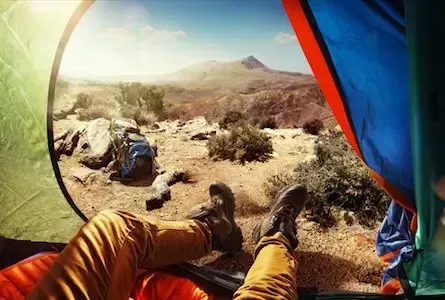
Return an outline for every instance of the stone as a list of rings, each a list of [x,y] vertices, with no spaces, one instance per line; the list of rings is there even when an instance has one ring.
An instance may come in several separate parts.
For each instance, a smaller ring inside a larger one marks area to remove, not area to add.
[[[110,121],[103,118],[100,118],[89,122],[85,129],[80,136],[79,140],[79,144],[82,148],[80,158],[80,162],[86,166],[93,169],[99,169],[108,165],[112,158],[111,152],[112,146],[109,132],[110,126]]]
[[[77,168],[72,171],[72,176],[78,181],[82,183],[85,183],[90,176],[95,172],[92,170],[80,167],[81,168]]]
[[[203,130],[201,131],[197,131],[192,133],[190,139],[193,140],[207,140],[211,137],[216,134],[216,130]]]
[[[159,195],[155,194],[152,194],[146,201],[146,210],[149,211],[156,209],[162,208],[164,203],[164,200]]]
[[[53,117],[57,119],[57,120],[64,119],[70,114],[74,114],[77,107],[77,98],[68,94],[64,94],[58,101],[55,101],[54,106],[54,110]]]
[[[301,161],[305,163],[309,163],[316,160],[317,158],[317,157],[315,154],[311,154],[307,156]]]

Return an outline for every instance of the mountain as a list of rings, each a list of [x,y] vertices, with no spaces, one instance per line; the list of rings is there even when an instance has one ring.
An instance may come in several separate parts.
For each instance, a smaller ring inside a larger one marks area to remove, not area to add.
[[[187,89],[215,89],[245,92],[249,89],[254,90],[261,86],[268,88],[282,88],[288,85],[303,84],[315,84],[316,82],[313,76],[295,72],[289,72],[271,69],[265,65],[253,56],[249,56],[240,60],[226,62],[214,61],[205,61],[159,77],[155,80],[157,83],[178,85]]]
[[[270,68],[253,56],[249,56],[239,60],[225,62],[212,60],[199,63],[179,70],[175,72],[166,74],[149,76],[142,74],[99,76],[90,75],[82,77],[78,76],[63,76],[71,81],[100,81],[105,82],[136,81],[180,87],[189,90],[199,89],[210,90],[217,90],[239,92],[247,92],[261,89],[280,88],[285,88],[290,85],[312,84],[316,83],[313,76],[296,72],[281,71]]]
[[[235,61],[205,61],[179,70],[175,72],[154,77],[142,75],[114,76],[90,78],[90,80],[110,82],[127,81],[136,81],[154,84],[162,86],[165,91],[164,102],[169,105],[171,115],[180,118],[186,119],[198,116],[204,116],[213,121],[220,119],[229,110],[235,110],[242,111],[252,119],[264,119],[270,117],[276,118],[278,125],[284,127],[301,126],[303,122],[315,118],[326,120],[332,119],[332,113],[326,104],[315,79],[312,75],[272,69],[253,56],[249,56]]]

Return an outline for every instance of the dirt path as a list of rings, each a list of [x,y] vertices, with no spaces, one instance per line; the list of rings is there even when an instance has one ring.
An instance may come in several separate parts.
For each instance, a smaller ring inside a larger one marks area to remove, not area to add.
[[[224,161],[213,161],[207,158],[206,141],[190,141],[183,134],[169,131],[146,134],[158,144],[160,165],[168,171],[183,168],[189,170],[192,176],[192,183],[173,185],[171,191],[172,198],[160,209],[149,212],[145,211],[145,201],[150,195],[150,188],[142,183],[129,185],[109,180],[101,171],[95,171],[84,184],[73,178],[72,173],[79,172],[79,168],[89,170],[78,163],[76,155],[69,157],[63,156],[59,164],[65,184],[75,202],[89,218],[100,210],[109,208],[127,210],[138,213],[154,215],[165,220],[181,220],[193,206],[208,200],[208,185],[215,180],[224,182],[232,188],[237,198],[237,220],[243,231],[245,241],[242,252],[231,258],[219,257],[215,254],[197,262],[202,264],[207,263],[221,268],[247,271],[252,262],[254,244],[251,237],[254,225],[266,211],[267,200],[264,193],[263,184],[270,174],[284,170],[291,170],[299,162],[312,152],[314,137],[305,134],[293,137],[294,130],[271,130],[275,150],[274,157],[265,163],[249,163],[244,166]],[[317,287],[323,290],[345,290],[377,292],[381,274],[382,266],[375,253],[373,237],[376,231],[365,230],[359,226],[350,227],[342,224],[326,231],[321,231],[316,224],[302,218],[298,220],[300,244],[298,250],[300,285],[306,287]],[[76,121],[71,118],[55,122],[56,134],[69,126],[75,126]]]

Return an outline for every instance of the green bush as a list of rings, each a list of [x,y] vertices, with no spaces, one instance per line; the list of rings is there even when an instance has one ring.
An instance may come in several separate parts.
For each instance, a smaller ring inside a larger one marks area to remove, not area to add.
[[[126,105],[121,108],[120,115],[124,118],[126,118],[135,120],[138,125],[149,125],[153,124],[158,121],[158,119],[156,115],[152,112],[147,112],[138,107],[129,105]]]
[[[230,132],[228,133],[216,135],[210,138],[208,144],[209,156],[213,158],[217,158],[225,160],[238,161],[243,164],[246,162],[257,161],[263,162],[267,160],[273,152],[273,146],[270,137],[260,131],[256,128],[249,125],[244,125],[237,127],[231,127]]]
[[[92,100],[88,94],[82,93],[78,93],[76,97],[76,108],[82,108],[86,109],[91,107],[92,103]]]
[[[289,184],[297,183],[307,185],[310,195],[310,199],[306,207],[310,212],[309,217],[323,226],[329,226],[335,224],[337,220],[336,211],[342,210],[354,213],[358,222],[362,225],[372,227],[384,218],[390,199],[386,194],[374,181],[370,176],[368,170],[357,157],[345,139],[341,132],[331,132],[327,135],[319,135],[315,148],[316,159],[302,163],[291,173],[274,175],[265,182],[266,193],[270,199],[274,198],[278,190]]]
[[[323,121],[322,121],[319,119],[311,119],[313,120],[306,121],[303,125],[303,131],[306,133],[314,135],[318,135],[324,128],[324,126]]]
[[[224,116],[222,120],[219,123],[220,128],[223,129],[230,129],[230,127],[235,126],[242,125],[246,122],[246,117],[241,112],[237,111],[227,111]]]
[[[116,100],[122,105],[137,106],[141,109],[147,112],[154,112],[156,115],[161,116],[164,114],[164,104],[163,99],[165,95],[165,90],[160,87],[152,85],[148,85],[142,84],[138,82],[133,82],[129,83],[119,83],[118,87],[119,87],[121,94]]]

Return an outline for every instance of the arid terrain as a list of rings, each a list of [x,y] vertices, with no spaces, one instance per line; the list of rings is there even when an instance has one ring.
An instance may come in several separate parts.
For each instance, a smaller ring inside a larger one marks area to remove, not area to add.
[[[177,183],[171,187],[171,200],[167,201],[162,208],[146,212],[145,202],[151,194],[150,182],[144,180],[125,183],[110,180],[104,169],[92,170],[82,165],[76,152],[72,156],[61,155],[59,165],[66,187],[77,205],[89,217],[103,209],[120,209],[148,215],[153,215],[165,220],[181,220],[195,205],[208,201],[208,185],[214,181],[222,181],[233,189],[237,201],[236,218],[243,231],[245,241],[242,252],[232,257],[220,257],[216,253],[197,262],[226,269],[234,269],[246,272],[252,263],[252,254],[255,246],[251,236],[256,222],[266,213],[269,202],[264,191],[264,182],[274,173],[290,170],[313,154],[315,136],[303,133],[301,129],[294,129],[303,121],[315,114],[325,122],[325,127],[334,126],[331,113],[324,102],[313,77],[308,75],[271,70],[252,57],[232,63],[209,62],[164,77],[162,84],[171,88],[167,90],[164,100],[168,107],[184,111],[177,116],[185,121],[185,125],[174,119],[157,122],[156,130],[151,126],[141,126],[142,131],[158,148],[158,163],[166,172],[184,168],[192,175],[188,183]],[[322,229],[315,223],[300,216],[298,222],[299,246],[297,250],[299,265],[299,278],[301,287],[314,287],[324,290],[341,290],[378,292],[383,265],[376,256],[374,244],[377,229],[366,229],[357,224],[350,226],[341,222],[331,229]],[[211,127],[221,114],[209,111],[213,106],[222,110],[233,107],[247,113],[256,112],[260,115],[272,115],[276,120],[280,129],[262,129],[272,138],[274,153],[268,161],[242,164],[226,161],[216,161],[208,158],[207,140],[191,140],[193,133]],[[69,87],[59,88],[56,92],[55,112],[59,112],[70,106],[77,93],[87,93],[117,109],[118,105],[116,99],[120,91],[111,83],[85,83],[71,78]],[[53,127],[56,135],[70,128],[74,129],[87,122],[78,120],[75,114],[68,114],[66,118],[62,117],[54,121]],[[275,106],[258,104],[262,98],[256,97],[276,89],[285,90],[285,95]]]

